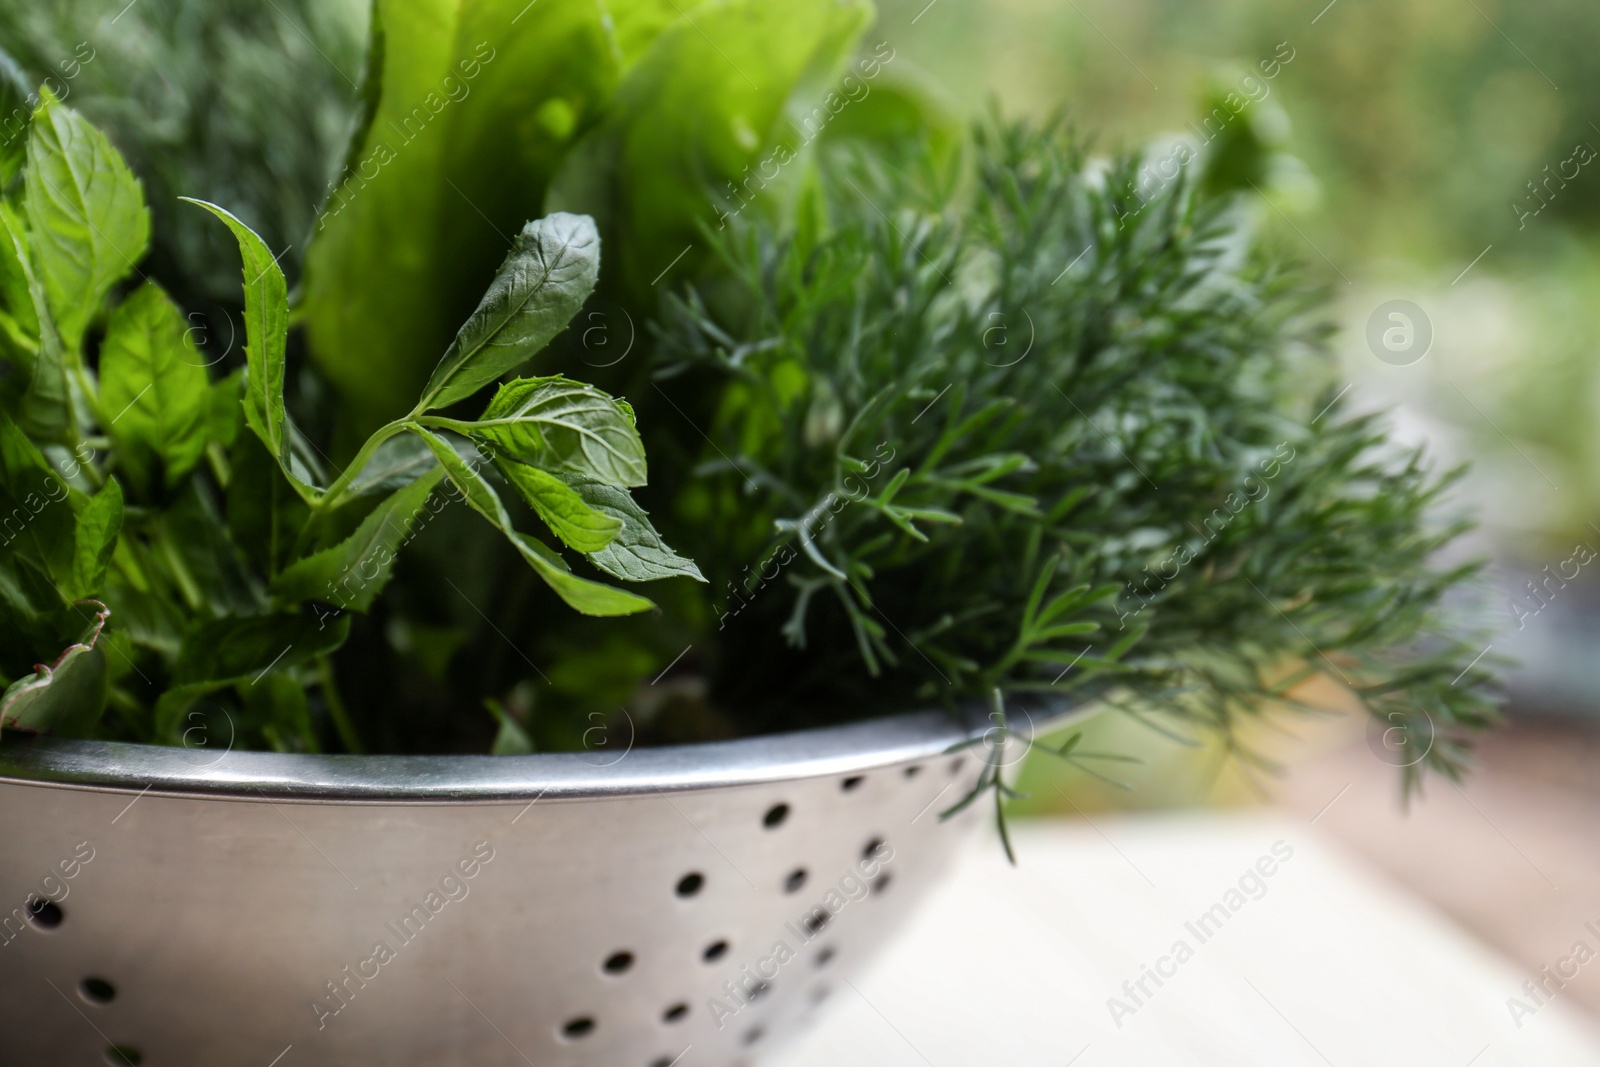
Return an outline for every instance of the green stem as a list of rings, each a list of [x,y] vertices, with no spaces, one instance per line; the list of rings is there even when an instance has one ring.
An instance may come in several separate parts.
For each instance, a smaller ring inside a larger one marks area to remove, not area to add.
[[[337,479],[329,486],[322,496],[309,504],[314,515],[330,508],[341,498],[381,444],[405,430],[411,421],[410,416],[385,425],[371,435]]]
[[[330,657],[324,656],[319,659],[319,670],[325,703],[336,730],[347,751],[352,754],[363,754],[362,743],[348,716],[347,710],[339,693]]]

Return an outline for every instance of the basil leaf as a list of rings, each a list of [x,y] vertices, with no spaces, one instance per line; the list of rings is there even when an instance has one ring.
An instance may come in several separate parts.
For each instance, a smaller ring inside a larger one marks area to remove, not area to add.
[[[13,683],[0,697],[0,726],[37,733],[60,729],[63,733],[81,735],[97,720],[104,707],[107,693],[107,671],[104,655],[96,645],[110,612],[102,603],[84,602],[98,609],[93,621],[77,642],[67,647],[51,665],[39,664],[33,673]]]
[[[461,426],[484,439],[512,459],[549,470],[561,470],[604,483],[632,487],[647,484],[646,457],[630,407],[593,386],[559,376],[513,380],[500,388],[478,421]]]
[[[559,213],[526,224],[474,313],[464,322],[424,389],[417,412],[437,409],[470,396],[533,356],[562,330],[592,292],[598,276],[600,243],[592,218]]]
[[[47,89],[41,91],[42,102],[35,113],[27,148],[23,202],[41,282],[64,346],[71,353],[79,349],[85,330],[113,285],[135,269],[148,245],[150,224],[140,184],[104,135],[74,110],[61,105]]]
[[[0,187],[7,186],[22,167],[25,158],[32,107],[29,102],[33,89],[21,68],[10,54],[0,50]]]
[[[109,418],[108,432],[117,440],[120,461],[126,462],[146,485],[153,479],[153,463],[158,460],[169,488],[186,476],[202,458],[208,437],[212,389],[203,362],[190,337],[187,323],[179,309],[154,282],[146,282],[119,305],[110,318],[100,356],[99,370],[102,405]]]
[[[66,374],[66,361],[61,340],[50,314],[44,289],[34,268],[25,223],[9,202],[0,201],[0,225],[5,231],[8,307],[16,308],[15,318],[20,324],[26,307],[26,318],[36,343],[27,359],[28,382],[20,398],[11,406],[17,419],[30,435],[41,440],[64,440],[72,421]]]
[[[590,507],[617,520],[621,526],[620,532],[612,543],[588,555],[593,564],[614,577],[637,582],[685,575],[701,582],[707,581],[694,562],[679,555],[666,545],[649,520],[647,514],[625,489],[586,481],[573,481],[572,487]]]
[[[408,540],[433,491],[443,479],[444,472],[438,466],[409,485],[392,494],[366,516],[350,536],[338,544],[299,560],[284,571],[273,585],[273,593],[283,602],[315,600],[362,612],[368,610],[391,576],[399,549]]]
[[[284,406],[284,385],[289,314],[285,276],[267,246],[248,226],[224,209],[206,201],[183,197],[184,201],[198,205],[215,214],[232,231],[238,243],[243,263],[246,331],[246,371],[243,403],[247,425],[258,435],[303,499],[314,499],[318,491],[309,481],[311,474],[294,462]]]
[[[69,599],[82,599],[102,592],[124,517],[124,503],[120,484],[113,478],[109,478],[102,489],[81,508],[76,519],[73,562],[70,582],[64,584],[63,592]]]
[[[422,428],[413,426],[412,430],[428,444],[449,478],[463,494],[468,504],[486,518],[509,539],[523,557],[564,602],[583,614],[605,616],[634,614],[655,607],[649,600],[626,591],[575,576],[568,565],[552,549],[535,539],[514,530],[497,493],[481,474],[464,460],[446,440]]]
[[[265,597],[205,481],[191,478],[172,505],[151,524],[164,543],[175,580],[190,588],[190,595],[198,599],[207,612],[219,616],[259,614],[266,606]]]
[[[498,463],[502,473],[564,544],[577,551],[585,553],[597,552],[613,542],[624,527],[621,519],[595,509],[569,485],[554,475],[523,463],[511,461]]]

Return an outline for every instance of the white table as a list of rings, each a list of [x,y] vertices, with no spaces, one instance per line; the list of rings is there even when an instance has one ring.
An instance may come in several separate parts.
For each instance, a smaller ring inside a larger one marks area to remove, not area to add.
[[[981,839],[878,967],[838,993],[818,1030],[772,1062],[773,1067],[1214,1067],[1482,1067],[1600,1065],[1600,1032],[1558,996],[1514,1022],[1506,1001],[1524,994],[1525,975],[1422,904],[1362,869],[1301,819],[1280,812],[1130,817],[1024,824],[1015,836],[1022,867],[1011,869],[993,839]],[[1251,894],[1228,895],[1277,841],[1290,858],[1262,864],[1272,875],[1244,883]],[[1147,976],[1137,1004],[1123,987],[1157,964],[1170,974],[1159,987]],[[1223,908],[1204,929],[1186,927],[1217,903]],[[1600,957],[1572,980],[1600,982]],[[1181,962],[1171,953],[1180,940],[1194,952]],[[1113,995],[1129,1010],[1110,1010]]]

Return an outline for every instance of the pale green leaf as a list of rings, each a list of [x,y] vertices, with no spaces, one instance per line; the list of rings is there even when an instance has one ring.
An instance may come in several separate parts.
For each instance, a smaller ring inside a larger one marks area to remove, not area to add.
[[[595,287],[599,266],[599,238],[591,218],[560,213],[526,224],[478,306],[462,326],[426,385],[417,411],[435,410],[467,397],[532,357],[568,324]]]
[[[190,472],[205,453],[212,394],[204,362],[193,344],[182,312],[154,282],[147,282],[120,304],[109,320],[99,364],[102,403],[109,421],[108,429],[119,445],[119,457],[147,477],[153,460],[159,460],[168,487],[175,484]]]
[[[647,484],[646,456],[630,408],[593,386],[556,376],[513,380],[500,388],[478,421],[460,427],[480,437],[509,458],[548,470],[569,472],[577,476],[610,484],[632,487]]]
[[[246,370],[243,403],[247,424],[258,435],[304,497],[316,496],[300,471],[292,470],[283,393],[289,316],[285,278],[269,248],[248,226],[220,206],[201,200],[182,198],[213,213],[232,231],[239,245],[243,266],[246,333]]]
[[[81,606],[97,608],[93,621],[78,642],[68,646],[52,664],[39,664],[33,673],[13,683],[0,697],[0,727],[38,733],[60,730],[64,734],[82,734],[97,720],[104,706],[107,690],[107,671],[104,656],[96,644],[111,612],[98,602],[87,601]]]
[[[616,519],[621,525],[620,533],[611,543],[589,555],[590,562],[609,574],[629,581],[645,581],[686,575],[702,582],[706,580],[693,561],[680,556],[666,544],[650,522],[647,514],[625,489],[593,482],[574,481],[572,487],[590,507]]]
[[[577,577],[555,551],[537,540],[514,530],[498,494],[476,469],[460,456],[446,440],[420,427],[411,428],[428,443],[446,474],[462,493],[468,504],[504,533],[525,559],[555,592],[570,606],[584,614],[602,616],[634,614],[654,607],[651,601],[623,590]]]
[[[68,352],[77,352],[85,331],[112,286],[135,269],[148,246],[150,225],[141,186],[106,137],[72,109],[61,104],[45,89],[29,135],[23,202],[40,279],[61,339]]]
[[[623,529],[622,519],[595,509],[573,488],[556,476],[538,468],[514,461],[499,463],[501,472],[563,543],[574,550],[585,553],[595,553],[612,543]]]

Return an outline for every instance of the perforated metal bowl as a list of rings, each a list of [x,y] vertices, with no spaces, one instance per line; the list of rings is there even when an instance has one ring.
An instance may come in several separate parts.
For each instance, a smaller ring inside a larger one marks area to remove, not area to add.
[[[945,714],[920,713],[823,730],[714,744],[633,751],[615,762],[593,753],[515,757],[350,757],[231,752],[40,739],[0,743],[0,1063],[13,1067],[274,1065],[724,1067],[747,1064],[808,1023],[821,1003],[890,936],[932,884],[979,805],[946,823],[938,815],[973,785],[980,756],[944,754],[968,729]]]

